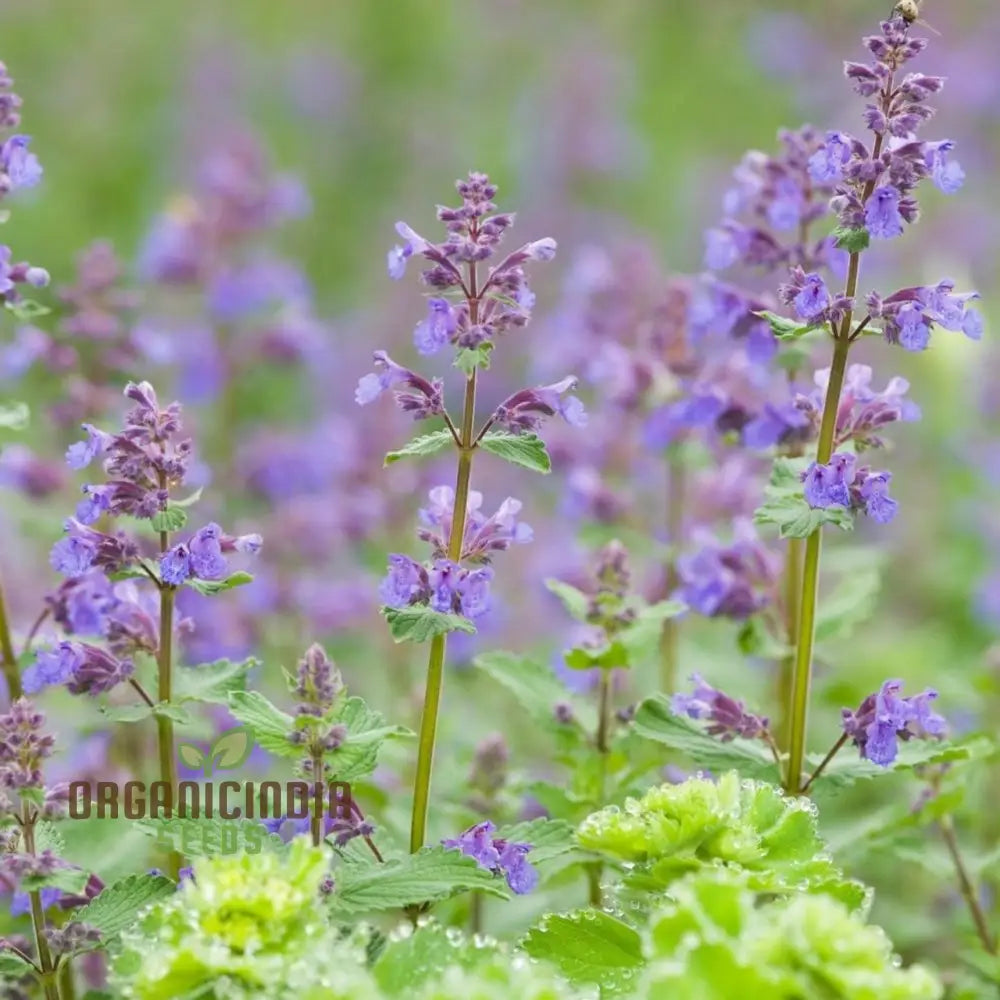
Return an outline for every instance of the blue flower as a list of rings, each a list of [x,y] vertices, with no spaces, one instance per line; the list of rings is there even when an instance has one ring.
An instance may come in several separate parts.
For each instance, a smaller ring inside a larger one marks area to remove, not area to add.
[[[532,848],[531,844],[510,842],[492,837],[495,828],[493,823],[487,820],[468,829],[458,837],[442,841],[444,846],[462,851],[466,855],[474,858],[481,867],[504,875],[512,891],[518,894],[525,894],[532,891],[538,883],[538,872],[526,859]]]
[[[833,456],[828,464],[824,465],[813,462],[803,475],[804,492],[807,503],[813,508],[825,508],[833,506],[851,507],[850,485],[853,481],[856,461],[855,456],[845,453],[841,453]]]
[[[875,189],[865,204],[865,224],[871,237],[886,239],[898,237],[903,234],[903,220],[900,210],[901,195],[897,189],[889,185],[884,185]]]
[[[800,318],[812,320],[821,315],[830,305],[831,297],[823,279],[818,273],[813,272],[805,275],[803,286],[793,300],[795,309]]]
[[[71,680],[80,665],[81,659],[74,644],[63,642],[53,650],[37,650],[35,662],[25,670],[22,676],[23,691],[28,694],[36,694],[46,687],[64,684]]]
[[[36,157],[27,150],[31,140],[27,135],[13,135],[0,148],[0,165],[9,178],[11,189],[26,188],[33,187],[40,181],[43,171]]]
[[[931,332],[929,324],[920,308],[912,303],[906,303],[898,312],[896,319],[899,329],[899,343],[907,350],[916,352],[925,350],[929,344]]]
[[[414,343],[419,353],[426,356],[435,354],[448,343],[457,326],[458,319],[454,309],[447,299],[431,297],[428,301],[428,316],[417,325],[414,331]]]
[[[844,167],[851,157],[851,141],[849,136],[839,132],[833,131],[827,133],[826,143],[810,156],[808,168],[810,175],[814,180],[820,183],[830,183],[842,179]]]
[[[159,561],[161,578],[164,583],[176,586],[183,584],[192,574],[190,551],[186,544],[178,544],[162,554]]]
[[[948,154],[954,147],[954,142],[950,140],[945,140],[938,142],[931,142],[926,144],[926,165],[930,169],[933,182],[941,191],[947,194],[954,194],[962,187],[965,177],[964,171],[958,162],[948,159]]]
[[[88,539],[79,535],[71,534],[55,543],[50,552],[50,565],[58,572],[70,578],[75,578],[81,576],[92,566],[97,555],[97,548],[95,543]]]
[[[898,507],[898,502],[888,496],[889,483],[891,479],[891,473],[884,472],[868,475],[862,484],[860,490],[861,497],[865,500],[865,509],[868,516],[879,523],[888,523],[895,517]]]
[[[90,424],[82,424],[83,429],[87,432],[87,439],[73,444],[66,451],[66,461],[70,468],[77,470],[83,469],[92,462],[94,458],[103,453],[110,443],[111,435],[99,430]]]

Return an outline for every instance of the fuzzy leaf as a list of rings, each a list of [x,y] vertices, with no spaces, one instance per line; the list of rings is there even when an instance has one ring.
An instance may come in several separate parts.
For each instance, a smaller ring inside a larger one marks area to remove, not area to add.
[[[502,827],[494,833],[495,838],[517,843],[528,843],[533,846],[529,854],[530,863],[537,865],[570,852],[576,848],[575,833],[573,827],[564,820],[538,818]]]
[[[344,725],[347,729],[347,737],[338,749],[327,752],[326,759],[331,768],[332,778],[341,781],[355,781],[373,772],[377,764],[377,757],[382,745],[387,739],[414,737],[414,733],[402,726],[387,726],[381,713],[373,709],[360,697],[351,697],[340,701],[330,721]]]
[[[210,596],[241,586],[252,583],[254,579],[253,575],[244,571],[238,571],[221,580],[215,581],[202,580],[193,578],[186,581],[186,585],[203,595]]]
[[[20,888],[24,891],[32,891],[44,888],[56,888],[70,895],[76,895],[81,894],[89,879],[89,873],[80,869],[70,868],[58,868],[48,874],[26,875],[20,880]]]
[[[753,314],[769,322],[772,333],[780,340],[793,340],[801,337],[819,328],[819,324],[802,324],[800,321],[781,316],[772,312],[764,310]]]
[[[522,943],[524,949],[531,957],[553,963],[569,981],[575,984],[594,984],[600,986],[603,997],[630,992],[634,975],[644,964],[641,939],[636,930],[607,913],[592,909],[568,914],[549,914],[529,931]]]
[[[516,435],[500,431],[491,431],[484,436],[479,445],[483,449],[502,458],[511,463],[544,474],[551,472],[551,461],[543,441],[536,434],[526,433]]]
[[[843,507],[811,508],[805,500],[801,478],[801,474],[810,464],[808,459],[790,459],[779,457],[774,462],[770,481],[765,490],[765,501],[754,513],[754,523],[777,525],[780,538],[807,538],[825,524],[833,524],[844,530],[853,529],[854,521],[852,513]]]
[[[167,508],[156,513],[151,519],[151,527],[158,532],[172,532],[181,530],[187,524],[187,515],[184,509],[172,502]]]
[[[556,579],[546,579],[545,585],[549,591],[559,598],[570,615],[576,620],[582,622],[586,621],[590,609],[591,599],[588,595],[571,585]]]
[[[189,700],[217,704],[227,704],[230,693],[244,690],[246,685],[246,676],[249,671],[259,665],[259,661],[253,658],[249,658],[241,662],[235,662],[225,659],[192,667],[177,667],[174,674],[175,700],[182,702]]]
[[[490,366],[490,358],[494,345],[489,342],[485,342],[474,348],[464,348],[458,351],[454,362],[454,366],[469,376],[477,369],[488,370]]]
[[[99,706],[99,711],[112,722],[121,723],[133,723],[142,721],[152,716],[160,716],[171,719],[181,725],[189,725],[192,721],[189,713],[181,705],[165,703],[158,703],[153,706],[142,704],[122,706]]]
[[[816,641],[847,637],[856,626],[870,617],[875,612],[877,598],[881,587],[881,577],[878,571],[862,571],[851,574],[838,584],[830,594],[824,596],[817,611]]]
[[[400,449],[386,454],[384,461],[386,467],[407,457],[420,457],[435,454],[447,446],[452,442],[452,435],[450,430],[442,429],[413,439]]]
[[[596,649],[580,647],[567,651],[564,655],[564,661],[567,667],[574,670],[587,670],[595,668],[610,669],[620,668],[624,669],[630,666],[629,652],[623,643],[617,639],[604,646]]]
[[[376,865],[342,864],[334,873],[336,888],[330,899],[332,908],[337,917],[366,912],[390,910],[413,904],[443,899],[460,892],[476,889],[501,898],[510,898],[504,879],[481,867],[474,859],[456,851],[441,847],[425,847],[415,854]]]
[[[18,431],[23,430],[29,422],[30,412],[28,406],[22,402],[0,404],[0,429]]]
[[[383,607],[381,611],[389,625],[391,635],[396,643],[407,642],[423,643],[436,636],[456,631],[474,634],[476,630],[474,625],[470,620],[458,615],[439,612],[423,605],[412,605],[404,608]]]
[[[229,711],[238,720],[250,728],[257,743],[266,751],[287,757],[300,758],[302,753],[301,747],[292,743],[289,738],[295,727],[293,718],[280,710],[258,692],[237,691],[230,693],[228,700]]]
[[[835,229],[833,235],[836,247],[851,253],[859,253],[867,249],[870,245],[870,235],[866,227],[848,227],[840,226]]]
[[[172,894],[176,889],[176,883],[165,877],[142,874],[128,876],[107,886],[85,906],[74,913],[75,921],[97,927],[106,941],[134,923],[137,913],[149,904]]]
[[[0,944],[0,983],[12,985],[22,978],[35,972],[33,966],[18,955]]]
[[[634,721],[634,731],[641,737],[657,741],[682,753],[698,765],[716,773],[732,769],[737,771],[744,777],[773,781],[777,776],[777,768],[772,756],[762,744],[739,738],[726,743],[710,736],[692,720],[674,714],[667,698],[662,695],[654,695],[643,701],[638,708]]]

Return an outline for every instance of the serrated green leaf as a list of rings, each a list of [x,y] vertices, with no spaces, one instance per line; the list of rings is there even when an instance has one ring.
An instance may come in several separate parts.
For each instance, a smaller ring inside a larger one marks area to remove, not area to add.
[[[252,583],[254,579],[253,575],[244,571],[238,571],[219,581],[211,581],[192,578],[185,581],[185,585],[206,596],[211,596],[241,586]]]
[[[223,659],[207,664],[203,664],[193,667],[179,667],[175,670],[174,680],[175,701],[182,702],[190,700],[218,704],[227,704],[229,694],[235,691],[245,690],[247,673],[261,662],[252,657],[240,662],[235,662]]]
[[[532,847],[527,859],[534,865],[541,865],[552,859],[573,851],[576,847],[574,828],[566,820],[558,819],[537,818],[502,827],[494,833],[495,838],[514,843],[529,843]]]
[[[0,984],[12,985],[25,976],[34,974],[34,967],[24,959],[4,946],[0,944]]]
[[[635,733],[644,738],[654,740],[681,752],[696,764],[716,773],[733,769],[745,777],[763,780],[774,780],[778,777],[776,764],[770,753],[762,744],[737,737],[734,741],[724,742],[710,736],[690,719],[674,714],[666,697],[662,695],[655,695],[644,700],[637,710],[633,725]]]
[[[540,923],[530,930],[522,943],[523,949],[534,958],[553,963],[569,981],[575,984],[594,984],[600,986],[603,996],[613,996],[631,991],[634,975],[644,964],[641,939],[638,931],[603,911],[591,909],[569,914],[553,914],[543,917]]]
[[[443,429],[413,439],[400,449],[386,454],[384,461],[386,467],[407,457],[421,457],[435,454],[453,442],[451,430]]]
[[[499,431],[491,431],[480,440],[479,447],[513,464],[544,474],[551,472],[551,461],[543,441],[536,434],[526,433],[517,435]]]
[[[425,605],[412,605],[404,608],[383,607],[381,611],[389,626],[391,635],[396,643],[407,642],[423,643],[436,636],[458,631],[473,634],[477,630],[471,621],[459,615],[438,612]]]
[[[554,719],[554,708],[559,703],[570,703],[574,700],[549,666],[526,657],[504,651],[493,651],[477,655],[473,664],[487,673],[507,690],[537,724],[558,726]],[[574,705],[574,709],[582,724],[589,729],[593,728],[593,710],[590,705]]]
[[[388,739],[414,737],[414,733],[402,726],[385,725],[383,714],[371,708],[361,697],[350,697],[340,701],[329,721],[347,727],[347,737],[338,748],[327,752],[326,758],[331,770],[331,778],[340,781],[355,781],[373,772],[377,764],[377,757],[383,743]]]
[[[334,873],[336,888],[329,900],[336,916],[396,909],[409,905],[440,900],[460,892],[478,890],[502,898],[510,898],[505,881],[479,865],[475,860],[459,851],[438,847],[429,847],[402,858],[375,865],[341,865]]]
[[[121,706],[110,706],[102,705],[98,706],[100,713],[112,722],[121,723],[133,723],[149,718],[153,713],[152,707],[144,704]]]
[[[627,669],[630,665],[629,652],[625,645],[617,639],[599,648],[578,647],[568,651],[564,655],[564,661],[567,667],[574,670],[587,670],[596,668],[605,669]]]
[[[22,402],[0,404],[0,429],[18,431],[23,430],[28,424],[30,417],[29,407]]]
[[[92,901],[74,913],[75,920],[97,928],[106,942],[134,923],[137,913],[148,905],[173,893],[176,889],[176,884],[168,878],[143,874],[129,876],[105,887]]]
[[[801,476],[810,463],[807,458],[791,459],[780,457],[775,459],[769,484],[765,489],[765,502],[754,512],[754,522],[760,524],[772,524],[778,527],[780,538],[807,538],[825,524],[832,524],[849,531],[854,525],[853,513],[843,507],[811,508],[806,501],[803,490]]]
[[[569,614],[577,621],[585,622],[589,613],[591,602],[590,596],[569,584],[557,579],[547,579],[544,584],[548,590],[559,598]]]
[[[659,654],[664,622],[680,615],[688,610],[686,605],[678,601],[663,601],[638,610],[634,619],[618,636],[618,640],[626,651],[628,663],[632,668]]]
[[[452,928],[446,928],[435,922],[420,924],[411,935],[391,937],[372,966],[372,973],[381,991],[387,996],[411,997],[425,983],[438,976],[447,967],[473,968],[498,949],[496,943],[476,942],[458,937]]]
[[[184,509],[177,505],[170,503],[167,508],[156,513],[151,519],[151,527],[158,532],[172,532],[181,530],[187,524],[187,515]]]
[[[804,324],[800,321],[778,315],[772,312],[764,310],[753,314],[767,321],[773,334],[780,340],[792,340],[797,339],[815,330],[820,328],[821,324]]]
[[[832,592],[824,596],[817,609],[816,642],[837,638],[842,639],[850,635],[856,625],[862,623],[874,613],[881,584],[881,574],[877,571],[863,571],[852,573],[839,583]]]
[[[58,868],[47,874],[29,874],[22,877],[20,881],[20,888],[24,891],[30,892],[44,888],[56,888],[70,895],[76,895],[81,894],[89,879],[89,872],[72,868]]]
[[[490,358],[494,345],[489,342],[485,342],[474,348],[464,348],[459,350],[454,361],[454,366],[469,376],[477,369],[488,370],[490,366]]]
[[[259,692],[236,691],[229,694],[228,704],[230,713],[238,720],[251,728],[256,742],[266,751],[287,757],[298,758],[302,753],[301,746],[292,743],[289,738],[295,727],[293,718],[280,710]]]
[[[867,249],[870,245],[870,235],[866,227],[847,227],[841,226],[836,228],[833,234],[835,246],[850,253],[859,253]]]

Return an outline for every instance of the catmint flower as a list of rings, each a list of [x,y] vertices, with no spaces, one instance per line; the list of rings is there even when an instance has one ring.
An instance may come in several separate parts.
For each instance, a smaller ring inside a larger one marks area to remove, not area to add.
[[[825,143],[810,156],[808,163],[810,176],[814,181],[827,184],[841,180],[845,166],[851,157],[856,141],[846,134],[834,130],[827,133]]]
[[[430,298],[428,302],[428,316],[417,325],[414,331],[414,343],[419,353],[426,356],[435,354],[447,344],[457,328],[458,322],[455,309],[448,300],[440,298]]]
[[[516,434],[539,429],[543,417],[559,415],[569,424],[576,427],[584,427],[587,423],[587,414],[581,401],[576,396],[564,396],[567,392],[575,388],[578,382],[575,376],[568,376],[559,382],[544,386],[519,391],[500,404],[492,418],[492,423]]]
[[[389,572],[380,585],[379,594],[383,602],[389,607],[402,607],[416,603],[424,603],[429,599],[430,591],[427,570],[409,556],[398,554],[389,554]]]
[[[893,519],[898,509],[898,503],[888,495],[888,485],[891,480],[891,472],[873,472],[867,467],[858,468],[856,456],[847,453],[837,453],[827,465],[821,465],[815,462],[802,474],[805,498],[810,507],[816,508],[843,507],[853,511],[862,510],[877,523],[887,523]]]
[[[440,379],[428,380],[408,369],[395,363],[385,351],[375,351],[374,356],[376,372],[363,376],[359,381],[355,393],[355,401],[360,405],[366,405],[374,401],[384,392],[397,386],[404,386],[414,391],[406,392],[395,389],[394,395],[396,403],[403,411],[412,413],[415,421],[443,413],[443,385]]]
[[[50,552],[50,565],[63,575],[72,578],[80,577],[93,566],[101,566],[109,572],[118,571],[138,557],[138,547],[123,534],[111,535],[98,531],[70,517],[63,526],[67,536],[55,543]]]
[[[526,860],[532,848],[531,844],[510,842],[492,837],[495,827],[493,823],[487,820],[470,828],[458,837],[442,841],[445,847],[456,849],[476,860],[480,866],[495,873],[504,875],[510,888],[517,894],[528,894],[536,887],[538,880],[537,870]]]
[[[45,687],[66,684],[72,694],[88,693],[94,695],[108,691],[133,673],[133,663],[129,660],[120,660],[105,650],[87,643],[72,641],[63,641],[53,650],[38,650],[35,663],[24,672],[22,679],[24,690],[31,695],[37,693]]]
[[[793,302],[796,312],[800,318],[811,320],[822,314],[827,308],[831,301],[829,292],[823,279],[819,274],[813,272],[805,275],[803,287],[794,298]]]
[[[726,546],[706,531],[698,529],[692,538],[700,547],[692,553],[685,553],[677,559],[677,571],[680,581],[676,596],[698,614],[708,617],[729,617],[741,622],[771,602],[771,594],[779,569],[772,554],[763,546],[749,521],[739,517],[734,523],[734,540]]]
[[[946,721],[931,709],[930,704],[938,695],[932,688],[913,696],[899,697],[903,682],[896,680],[887,680],[876,693],[869,695],[855,712],[845,708],[842,713],[842,723],[844,731],[858,748],[861,756],[882,767],[888,767],[895,761],[898,751],[898,741],[914,738],[935,738],[943,736],[946,730]]]
[[[256,534],[234,537],[224,535],[218,524],[210,523],[198,531],[185,543],[178,543],[160,556],[161,575],[164,582],[176,586],[191,578],[211,581],[223,579],[227,575],[228,565],[223,553],[229,551],[238,551],[251,554],[259,552],[262,538]]]
[[[307,714],[323,715],[331,709],[337,698],[344,689],[343,681],[339,670],[320,644],[313,644],[307,650],[298,665],[294,694],[301,702],[300,708],[309,710]]]
[[[29,700],[23,697],[12,703],[8,711],[0,716],[0,788],[16,789],[42,786],[42,762],[51,755],[55,743],[54,739],[43,731],[45,716],[37,711]]]
[[[468,496],[461,558],[477,561],[488,561],[492,552],[506,550],[512,544],[523,544],[531,541],[534,535],[530,526],[518,520],[517,516],[523,505],[518,499],[507,497],[494,514],[487,518],[482,511],[483,495],[473,489]],[[431,545],[435,556],[442,557],[446,555],[452,527],[455,497],[452,487],[444,485],[430,489],[428,496],[431,503],[418,511],[422,526],[417,533],[419,538]]]
[[[723,741],[730,741],[739,736],[749,739],[762,738],[768,731],[769,719],[746,712],[744,702],[736,700],[709,685],[699,674],[693,674],[690,679],[696,686],[691,694],[678,693],[673,696],[672,707],[675,714],[701,720],[707,720],[711,723],[706,731],[710,735],[719,737]]]
[[[0,186],[8,186],[10,190],[33,187],[41,180],[43,170],[36,157],[28,149],[30,137],[23,135],[12,135],[0,147]]]
[[[950,139],[945,141],[925,143],[926,163],[934,183],[941,191],[947,194],[954,194],[961,188],[966,174],[958,163],[948,159],[948,155],[954,147],[954,143]]]
[[[68,449],[66,453],[66,461],[70,468],[77,470],[85,468],[97,457],[106,452],[112,441],[112,435],[102,431],[89,424],[84,424],[83,428],[87,434],[86,440],[74,443]]]
[[[898,237],[903,234],[903,219],[900,209],[901,196],[896,188],[887,185],[876,188],[865,204],[865,225],[872,237],[887,239]]]

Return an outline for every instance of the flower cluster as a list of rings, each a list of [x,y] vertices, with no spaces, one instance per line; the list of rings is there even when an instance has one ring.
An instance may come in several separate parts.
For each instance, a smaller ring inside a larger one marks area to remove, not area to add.
[[[131,659],[120,659],[105,649],[88,643],[63,640],[54,650],[39,650],[34,663],[23,673],[22,682],[25,691],[30,694],[36,693],[46,686],[66,684],[71,693],[96,695],[107,691],[129,677],[135,671]]]
[[[769,731],[769,719],[747,712],[743,701],[734,699],[708,684],[699,674],[693,674],[690,679],[696,686],[691,694],[678,693],[673,695],[672,708],[675,713],[689,718],[709,721],[708,734],[719,737],[722,741],[731,741],[738,736],[749,739],[763,738]]]
[[[176,586],[191,578],[210,581],[223,579],[228,573],[228,564],[225,557],[226,553],[238,552],[248,554],[256,554],[261,549],[262,541],[260,534],[251,534],[240,536],[230,536],[223,533],[218,524],[210,523],[197,531],[187,542],[179,543],[160,556],[161,579],[166,583]]]
[[[468,829],[457,838],[443,840],[444,846],[458,850],[474,859],[484,868],[505,876],[508,884],[516,894],[530,893],[538,883],[538,872],[527,859],[533,845],[493,838],[494,824],[487,820]]]
[[[402,279],[410,256],[421,256],[431,264],[421,273],[424,284],[440,293],[459,291],[464,299],[454,302],[441,296],[428,299],[428,314],[414,329],[414,343],[420,353],[431,356],[449,344],[471,350],[494,342],[496,337],[512,328],[526,325],[534,302],[523,267],[529,261],[550,261],[556,253],[556,241],[546,238],[527,243],[492,265],[481,284],[471,284],[462,267],[493,259],[515,216],[497,212],[493,199],[498,190],[485,174],[474,173],[455,183],[463,204],[454,208],[439,205],[436,217],[445,224],[448,234],[443,242],[431,243],[402,221],[395,226],[403,242],[387,253],[388,274],[395,279]]]
[[[413,605],[429,605],[433,610],[476,618],[489,610],[489,590],[494,572],[489,565],[494,553],[508,549],[511,545],[529,542],[534,536],[529,526],[517,518],[523,504],[509,496],[489,518],[481,511],[483,496],[477,491],[469,491],[460,559],[457,563],[447,557],[448,543],[451,536],[455,497],[454,490],[448,486],[437,486],[429,492],[429,505],[419,511],[421,524],[417,537],[431,545],[433,559],[427,564],[420,563],[408,556],[396,553],[389,556],[389,570],[380,587],[380,594],[386,606],[398,608]],[[473,565],[463,567],[462,561]]]
[[[693,553],[682,555],[677,561],[677,571],[680,581],[676,596],[697,613],[709,617],[726,617],[745,620],[768,604],[780,569],[776,556],[763,545],[749,521],[738,518],[734,523],[734,541],[724,545],[708,532],[700,529],[694,533],[693,540],[701,546]]]
[[[933,286],[922,286],[903,289],[883,299],[873,292],[866,297],[867,310],[872,318],[881,320],[883,332],[889,343],[897,343],[909,351],[923,351],[929,346],[932,328],[935,323],[944,329],[963,333],[972,340],[980,340],[983,330],[983,320],[979,313],[969,308],[969,303],[980,297],[976,292],[955,293],[953,280],[945,279]]]
[[[916,695],[901,697],[902,680],[889,680],[883,683],[879,691],[868,696],[856,711],[842,709],[842,724],[844,732],[859,750],[861,756],[883,767],[890,766],[897,757],[899,740],[906,741],[913,738],[940,738],[946,733],[946,721],[931,708],[932,701],[937,698],[937,692],[930,688]]]
[[[875,472],[866,466],[858,466],[857,459],[853,454],[842,452],[833,455],[829,463],[823,464],[813,462],[802,475],[805,498],[811,508],[843,507],[853,511],[862,510],[876,522],[887,523],[894,518],[899,504],[887,494],[892,474],[886,471]]]
[[[41,179],[42,169],[35,155],[29,151],[30,137],[20,134],[12,134],[0,144],[0,202],[9,193],[36,185]],[[40,288],[49,283],[48,271],[25,263],[12,263],[12,252],[9,246],[0,243],[0,300],[16,304],[19,298],[17,285],[26,284]],[[0,61],[0,131],[16,128],[20,123],[21,98],[12,91],[13,82],[4,64]]]

